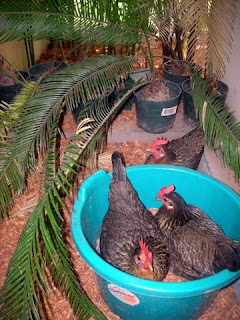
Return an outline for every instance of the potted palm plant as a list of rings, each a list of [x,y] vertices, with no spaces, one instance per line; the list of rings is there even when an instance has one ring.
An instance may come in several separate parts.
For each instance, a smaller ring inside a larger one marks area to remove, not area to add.
[[[0,61],[0,101],[5,101],[3,102],[9,103],[13,100],[16,95],[25,84],[29,76],[28,72],[22,71],[14,70],[14,66],[8,62],[10,66],[6,66],[3,55]]]
[[[178,84],[182,87],[183,80],[184,81],[185,81],[190,78],[188,68],[191,68],[191,70],[195,70],[200,73],[202,72],[202,68],[194,63],[188,62],[190,61],[176,60],[169,60],[163,64],[164,76],[164,78],[174,82]]]
[[[184,116],[184,120],[188,125],[193,126],[197,125],[199,123],[196,117],[195,109],[193,100],[193,96],[192,92],[191,83],[190,79],[186,79],[186,80],[182,82],[182,88]],[[226,98],[228,91],[228,86],[223,82],[219,80],[218,80],[215,86],[213,87],[211,82],[210,90],[216,97],[222,101],[222,103],[225,103]]]
[[[84,169],[83,159],[94,157],[94,149],[99,150],[112,116],[137,87],[130,90],[112,106],[106,105],[106,98],[119,82],[121,77],[126,75],[138,58],[135,54],[118,56],[107,54],[96,58],[90,58],[59,71],[40,82],[29,82],[21,92],[16,101],[7,113],[1,113],[0,137],[1,141],[0,176],[0,198],[1,220],[6,216],[16,196],[24,190],[27,178],[31,173],[37,162],[44,158],[45,163],[44,184],[44,191],[21,234],[16,250],[9,264],[0,299],[2,319],[39,319],[45,317],[45,309],[42,305],[42,295],[46,296],[50,290],[46,279],[50,276],[55,285],[67,298],[73,310],[74,315],[79,319],[88,319],[92,316],[96,319],[105,319],[104,315],[96,308],[83,291],[72,267],[68,247],[64,241],[64,228],[62,212],[66,198],[70,196],[70,190],[79,171]],[[134,1],[98,1],[90,2],[66,0],[56,3],[51,0],[34,2],[34,6],[29,6],[26,0],[9,0],[0,2],[0,25],[2,42],[30,36],[34,39],[78,40],[82,43],[109,45],[112,50],[117,45],[129,48],[138,43],[143,53],[147,53],[142,44],[143,37],[149,44],[147,56],[150,62],[154,61],[149,40],[149,34],[159,40],[166,40],[163,25],[166,21],[162,20],[155,2],[149,1],[142,3]],[[240,166],[229,159],[239,159],[238,142],[235,138],[239,132],[239,126],[231,115],[222,114],[220,109],[216,117],[216,102],[208,97],[207,85],[197,78],[193,78],[195,102],[200,114],[204,114],[203,102],[207,99],[207,110],[202,125],[212,122],[213,131],[205,127],[205,137],[210,147],[220,149],[224,160],[234,171],[239,179]],[[70,140],[63,157],[59,161],[58,135],[61,130],[62,116],[78,106],[80,100],[86,108],[77,131]],[[187,5],[179,0],[189,26],[189,17],[196,19],[191,23],[197,25],[202,16],[191,14],[195,10],[199,14],[199,7],[207,17],[210,11],[201,1],[189,1]],[[221,19],[213,9],[214,21],[220,24]],[[227,23],[232,24],[232,16],[228,16]],[[212,33],[211,42],[216,38],[216,33]],[[211,20],[206,29],[211,32]],[[217,65],[221,71],[222,60]],[[217,5],[217,1],[211,1],[211,5]]]
[[[182,90],[177,84],[171,81],[164,79],[155,79],[151,83],[140,89],[135,93],[136,114],[137,118],[137,125],[141,128],[148,132],[153,133],[162,133],[172,128],[175,119],[178,106]]]

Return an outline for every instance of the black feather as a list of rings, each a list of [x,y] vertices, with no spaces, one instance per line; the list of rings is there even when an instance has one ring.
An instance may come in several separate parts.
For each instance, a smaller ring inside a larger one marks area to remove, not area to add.
[[[172,140],[166,145],[160,146],[164,149],[166,156],[160,159],[155,159],[152,154],[146,159],[145,164],[157,163],[162,164],[168,164],[172,165],[188,167],[188,168],[197,169],[203,153],[204,149],[204,135],[202,130],[200,127],[196,127],[185,135],[177,139]]]
[[[112,160],[113,174],[113,178],[115,182],[124,181],[126,181],[126,170],[124,165],[123,160],[120,154],[120,153],[115,151],[112,155]]]
[[[133,258],[135,250],[138,246],[138,240],[142,236],[147,246],[162,246],[161,256],[162,270],[164,270],[156,280],[160,280],[165,277],[168,269],[168,256],[165,248],[161,240],[161,233],[158,228],[155,218],[151,214],[145,207],[141,201],[136,191],[133,187],[130,181],[126,175],[126,170],[121,156],[118,152],[114,152],[112,156],[113,172],[113,177],[110,182],[110,187],[108,196],[109,202],[109,207],[102,224],[100,235],[100,254],[106,261],[115,267],[125,272],[135,275],[134,262]],[[154,238],[155,242],[148,240]]]
[[[173,202],[173,209],[170,210],[164,205],[159,209],[155,217],[158,223],[159,228],[164,235],[168,252],[170,253],[170,268],[177,274],[191,280],[209,276],[225,269],[232,271],[236,271],[240,269],[240,259],[239,252],[240,242],[233,240],[225,235],[222,229],[213,221],[200,209],[192,205],[188,205],[178,193],[173,192],[165,196]]]

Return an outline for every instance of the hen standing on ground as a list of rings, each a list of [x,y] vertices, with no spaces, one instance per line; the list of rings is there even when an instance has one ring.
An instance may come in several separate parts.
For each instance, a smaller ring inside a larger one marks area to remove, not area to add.
[[[162,201],[163,205],[158,211],[155,217],[158,223],[159,228],[165,236],[167,249],[170,255],[170,267],[173,272],[190,280],[197,279],[212,275],[226,268],[231,271],[236,271],[240,269],[240,242],[231,239],[227,237],[219,226],[215,223],[200,209],[192,205],[188,205],[180,195],[174,191],[174,185],[167,187],[160,188],[159,195],[156,199]]]
[[[180,138],[168,142],[168,140],[163,138],[157,138],[155,142],[152,144],[151,149],[152,154],[146,159],[145,164],[167,164],[188,167],[196,170],[201,159],[204,148],[204,137],[202,129],[200,127],[196,127],[187,134]]]
[[[160,281],[164,279],[168,271],[169,259],[165,246],[162,244],[159,230],[155,219],[145,207],[140,200],[130,181],[126,175],[126,170],[119,153],[115,151],[112,156],[113,173],[113,177],[110,183],[110,187],[108,196],[109,200],[109,207],[102,224],[100,235],[100,254],[108,263],[121,270],[130,274],[147,279]]]

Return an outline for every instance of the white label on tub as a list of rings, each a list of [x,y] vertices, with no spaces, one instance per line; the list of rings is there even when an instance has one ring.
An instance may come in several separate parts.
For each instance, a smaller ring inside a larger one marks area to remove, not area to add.
[[[168,116],[176,113],[177,107],[178,106],[173,106],[175,107],[167,108],[163,108],[161,115],[162,116]]]
[[[138,305],[140,302],[137,296],[135,295],[131,292],[114,284],[108,284],[108,288],[111,294],[116,297],[116,298],[124,303],[134,306],[134,305]]]

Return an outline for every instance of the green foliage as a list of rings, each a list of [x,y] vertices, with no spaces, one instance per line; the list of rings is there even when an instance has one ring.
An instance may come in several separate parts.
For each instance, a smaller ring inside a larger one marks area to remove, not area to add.
[[[198,73],[194,73],[192,76],[192,81],[194,105],[201,124],[204,130],[204,134],[207,145],[213,150],[218,152],[223,162],[234,171],[235,177],[239,182],[240,176],[240,124],[229,110],[215,94],[211,92],[211,84],[206,80],[200,77]]]
[[[88,43],[101,44],[106,43],[112,46],[121,45],[130,46],[142,40],[137,28],[147,27],[148,21],[148,16],[144,15],[146,9],[137,5],[137,1],[130,1],[122,2],[122,7],[117,1],[112,2],[108,1],[105,4],[101,1],[91,1],[77,2],[67,1],[63,1],[56,6],[55,0],[30,2],[27,6],[25,1],[10,0],[0,2],[0,34],[1,42],[10,41],[16,39],[28,39],[30,36],[34,40],[48,39],[53,38],[57,40],[79,40],[83,43]]]
[[[128,96],[132,94],[133,89],[112,107],[107,102],[106,96],[112,91],[122,73],[124,74],[135,60],[135,58],[129,58],[105,56],[88,60],[64,70],[38,84],[29,83],[28,96],[22,94],[24,103],[19,102],[19,96],[11,108],[7,110],[7,114],[13,114],[14,107],[17,115],[9,128],[12,137],[6,146],[5,160],[2,164],[1,195],[0,200],[4,199],[1,208],[7,209],[11,203],[11,191],[14,187],[15,179],[19,176],[20,182],[23,184],[27,175],[36,161],[40,159],[44,151],[46,155],[45,182],[45,193],[37,205],[29,219],[20,237],[17,248],[9,265],[5,282],[1,292],[1,317],[5,319],[26,318],[39,319],[45,315],[41,305],[40,293],[47,295],[49,290],[45,276],[49,270],[56,286],[63,292],[73,308],[75,316],[79,319],[88,319],[91,315],[98,319],[106,319],[91,302],[82,291],[79,283],[73,274],[67,248],[63,240],[62,230],[63,224],[61,212],[65,207],[63,197],[69,197],[69,191],[72,187],[74,177],[84,165],[83,159],[93,157],[93,150],[99,150],[104,137],[105,130],[112,116],[120,107]],[[93,109],[86,107],[83,119],[77,132],[71,139],[59,167],[56,162],[58,154],[56,146],[57,134],[60,122],[60,116],[64,108],[69,111],[76,106],[80,100],[85,101],[92,99],[97,99]],[[22,189],[24,185],[17,185],[15,191]],[[17,175],[12,164],[19,170]],[[88,116],[90,115],[93,121],[89,123]],[[77,95],[75,85],[79,90]],[[83,86],[84,80],[88,85]],[[3,118],[7,115],[3,112]],[[81,127],[82,122],[86,125]]]
[[[229,56],[231,51],[232,36],[236,17],[238,0],[231,0],[227,1],[223,0],[200,1],[190,0],[184,0],[182,3],[182,11],[181,9],[183,31],[185,34],[189,34],[188,49],[190,56],[193,56],[196,49],[196,45],[205,43],[203,41],[205,39],[206,49],[201,53],[205,58],[206,71],[208,75],[212,75],[213,69],[221,78],[225,72],[225,63],[229,60]],[[200,44],[199,39],[201,40]]]
[[[11,135],[6,150],[4,146],[0,150],[2,156],[0,160],[0,184],[6,187],[0,188],[0,201],[1,213],[5,213],[11,204],[11,187],[16,193],[24,187],[19,185],[21,180],[24,180],[40,155],[47,148],[47,162],[45,184],[48,185],[51,178],[55,176],[56,168],[56,138],[60,123],[60,116],[65,109],[69,111],[77,107],[79,102],[87,103],[87,101],[92,101],[100,96],[108,94],[120,80],[120,75],[125,74],[126,72],[136,60],[135,56],[126,58],[119,56],[103,56],[95,59],[88,59],[81,63],[78,63],[62,70],[38,83],[30,84],[20,97],[22,103],[17,99],[13,104],[13,108],[9,108],[9,112],[0,114],[4,117],[14,112],[18,106],[19,113],[12,125]],[[15,169],[15,174],[12,174],[10,167],[10,162]],[[7,127],[5,123],[2,131]],[[11,150],[9,154],[9,147]]]
[[[3,214],[7,215],[8,210],[14,200],[13,195],[18,194],[22,191],[25,186],[25,182],[21,169],[17,160],[16,159],[12,142],[12,131],[21,116],[24,104],[29,98],[32,94],[35,87],[33,83],[30,83],[24,87],[19,95],[15,99],[12,106],[2,103],[0,113],[0,179],[1,183],[0,194],[0,221],[3,217]]]
[[[81,44],[92,45],[108,45],[109,51],[117,45],[128,48],[126,56],[103,56],[77,63],[53,74],[47,74],[35,83],[28,83],[10,106],[3,105],[4,111],[0,113],[0,218],[7,214],[16,196],[24,189],[26,180],[42,157],[46,160],[44,193],[29,219],[20,237],[17,248],[9,264],[6,279],[1,291],[1,319],[37,319],[44,318],[41,295],[48,296],[49,288],[46,275],[50,274],[54,283],[68,299],[75,315],[79,319],[88,319],[92,316],[99,320],[105,318],[82,291],[72,269],[67,247],[64,242],[63,231],[64,224],[62,213],[65,206],[65,198],[69,197],[74,179],[79,171],[83,170],[86,158],[94,162],[95,150],[99,151],[113,115],[138,86],[131,90],[119,101],[112,106],[107,103],[108,96],[138,58],[130,55],[138,44],[153,66],[153,56],[151,50],[151,37],[167,42],[169,33],[173,26],[189,27],[192,31],[190,39],[200,34],[199,25],[211,26],[205,20],[201,8],[208,12],[202,1],[168,1],[142,0],[112,1],[88,0],[84,1],[64,0],[1,0],[0,5],[0,43],[18,39],[54,39],[54,41],[76,41]],[[239,179],[239,124],[208,91],[208,86],[205,81],[193,75],[195,105],[202,119],[204,101],[208,101],[203,124],[207,142],[213,149],[217,148],[225,161],[234,171]],[[59,163],[58,137],[61,132],[61,122],[63,115],[77,107],[81,101],[85,106],[77,132],[70,140],[63,157]],[[217,49],[218,38],[217,33],[220,20],[213,9],[211,39],[216,48],[209,46],[208,57],[214,61],[213,57],[217,55],[219,70],[223,70],[221,51]],[[148,46],[148,52],[140,45],[144,36]],[[228,7],[226,23],[234,16]],[[224,51],[226,51],[228,30],[224,34]],[[217,7],[221,0],[213,0],[211,9]]]

